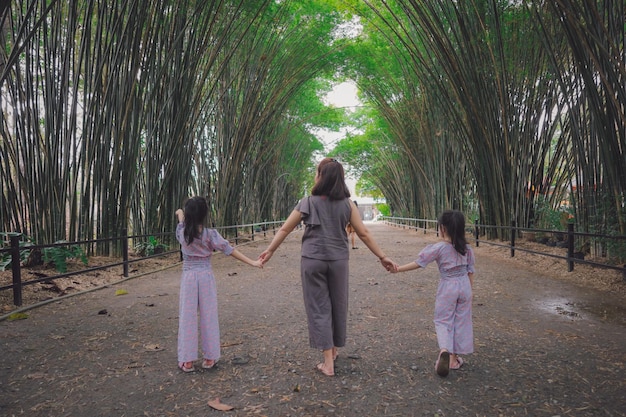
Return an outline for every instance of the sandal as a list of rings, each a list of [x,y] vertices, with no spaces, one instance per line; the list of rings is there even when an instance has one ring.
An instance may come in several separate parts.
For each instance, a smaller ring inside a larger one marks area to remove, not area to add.
[[[203,369],[211,369],[217,366],[217,361],[209,359],[204,359],[201,366],[202,366]]]
[[[185,364],[187,363],[183,362],[179,364],[179,368],[184,372],[187,373],[195,372],[195,369],[192,363],[193,362],[187,362],[192,365],[189,367],[185,366]]]
[[[462,365],[463,367],[464,361],[460,356],[459,358],[457,355],[457,361],[456,365],[450,365],[450,369],[453,370],[457,370],[461,368]]]
[[[439,376],[444,377],[448,375],[450,367],[449,365],[450,359],[450,355],[448,351],[443,350],[439,354],[438,358],[436,362],[435,367],[436,372]]]

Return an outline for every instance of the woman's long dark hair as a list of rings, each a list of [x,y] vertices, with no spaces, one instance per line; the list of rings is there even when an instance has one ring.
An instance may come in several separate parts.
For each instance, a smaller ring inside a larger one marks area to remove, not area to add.
[[[192,197],[185,202],[184,207],[184,237],[187,244],[191,244],[195,238],[199,238],[201,230],[204,226],[204,222],[208,213],[208,205],[205,198],[196,196],[197,197]]]
[[[440,225],[446,228],[446,233],[450,238],[452,244],[457,252],[464,256],[467,252],[467,243],[465,235],[465,219],[462,212],[455,210],[446,210],[441,215],[438,221]]]
[[[317,170],[318,180],[312,189],[311,194],[313,195],[328,196],[329,199],[334,200],[341,200],[350,197],[350,192],[345,182],[343,166],[334,158],[325,158],[317,165]]]

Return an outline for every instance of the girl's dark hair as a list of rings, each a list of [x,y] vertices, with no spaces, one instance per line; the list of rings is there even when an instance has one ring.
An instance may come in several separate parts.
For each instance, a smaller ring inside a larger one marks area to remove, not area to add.
[[[184,237],[187,244],[191,244],[195,238],[199,238],[201,229],[208,213],[208,205],[205,198],[196,196],[190,198],[185,202],[183,210],[184,210]]]
[[[350,193],[348,188],[345,183],[344,174],[344,170],[341,164],[334,158],[325,158],[317,165],[317,170],[318,180],[312,189],[311,194],[314,195],[323,195],[327,196],[332,200],[341,200],[350,197]]]
[[[452,245],[453,245],[456,251],[462,255],[465,255],[467,251],[467,242],[465,236],[465,219],[462,212],[455,210],[446,210],[441,215],[438,221],[440,225],[446,228],[446,234],[450,237]]]

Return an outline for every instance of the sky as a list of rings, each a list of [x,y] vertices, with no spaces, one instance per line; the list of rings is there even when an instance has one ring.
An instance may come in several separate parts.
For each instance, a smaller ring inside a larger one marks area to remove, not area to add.
[[[352,111],[362,104],[357,97],[357,88],[355,82],[347,81],[336,85],[329,94],[324,97],[325,104],[330,104],[336,107],[350,107]],[[355,131],[355,129],[344,128],[337,132],[324,129],[318,129],[313,132],[324,144],[325,148],[325,152],[332,150],[337,142],[345,137],[347,132]],[[357,197],[355,191],[356,179],[346,175],[346,183],[353,197]]]
[[[357,88],[355,82],[347,81],[335,85],[331,92],[326,95],[323,100],[325,104],[337,107],[348,107],[353,111],[354,109],[362,104],[357,97]],[[346,128],[339,131],[340,132],[335,132],[325,129],[316,129],[313,133],[324,143],[326,152],[330,151],[338,141],[345,137],[346,133],[352,131],[351,129]]]

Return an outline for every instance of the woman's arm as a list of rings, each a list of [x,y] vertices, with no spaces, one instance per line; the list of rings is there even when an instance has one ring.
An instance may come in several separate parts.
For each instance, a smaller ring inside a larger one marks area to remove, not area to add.
[[[276,234],[268,247],[259,257],[263,264],[267,263],[279,246],[301,221],[302,217],[300,211],[296,210],[293,210],[285,222],[281,227]]]
[[[378,257],[382,265],[389,271],[395,272],[397,268],[397,264],[388,257],[377,244],[364,224],[362,220],[358,209],[354,203],[350,201],[351,207],[351,212],[350,223],[361,241],[369,248],[372,253]]]

